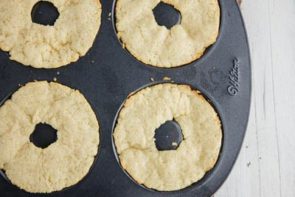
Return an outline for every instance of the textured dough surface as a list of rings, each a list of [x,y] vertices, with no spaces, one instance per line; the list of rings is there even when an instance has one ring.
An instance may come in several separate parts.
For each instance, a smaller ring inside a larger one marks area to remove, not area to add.
[[[73,185],[80,181],[88,172],[93,162],[98,150],[99,138],[99,126],[95,115],[90,106],[82,94],[77,91],[56,83],[38,82],[32,82],[19,89],[0,109],[0,169],[3,169],[11,182],[21,188],[29,192],[36,193],[47,193],[60,190]],[[29,139],[37,123],[47,123],[57,130],[57,141],[44,149],[36,147]]]
[[[213,168],[218,158],[220,150],[222,138],[222,133],[221,124],[218,116],[213,108],[204,98],[199,92],[192,90],[188,85],[163,84],[146,88],[132,95],[126,102],[119,115],[117,124],[114,133],[114,141],[121,165],[133,179],[149,188],[155,189],[161,191],[172,191],[182,189],[198,181],[204,176],[206,172]],[[174,119],[180,125],[184,138],[177,150],[163,151],[158,151],[154,141],[155,130],[167,121]]]
[[[174,26],[169,30],[164,26],[159,26],[157,23],[153,14],[153,10],[161,0],[117,0],[116,7],[116,26],[118,33],[118,37],[122,40],[124,47],[139,60],[147,64],[159,67],[177,67],[191,62],[201,57],[207,47],[214,43],[217,38],[219,30],[220,14],[220,10],[218,0],[162,0],[162,2],[172,5],[181,13],[181,23]]]
[[[93,43],[100,26],[101,8],[100,0],[47,0],[52,3],[53,3],[58,10],[60,15],[53,26],[46,26],[38,24],[32,22],[31,13],[33,6],[40,0],[0,0],[0,47],[1,49],[10,53],[10,58],[25,65],[30,65],[37,68],[57,68],[78,60],[80,56],[84,56]]]

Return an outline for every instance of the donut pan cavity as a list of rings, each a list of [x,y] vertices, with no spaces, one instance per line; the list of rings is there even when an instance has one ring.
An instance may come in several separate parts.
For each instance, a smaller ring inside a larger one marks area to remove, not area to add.
[[[251,86],[251,77],[250,58],[246,34],[242,18],[235,0],[220,0],[221,16],[220,33],[216,43],[208,49],[200,59],[184,66],[168,69],[158,68],[143,64],[131,55],[123,48],[114,31],[113,18],[113,1],[102,0],[102,23],[93,46],[86,55],[76,62],[61,68],[48,70],[22,66],[21,64],[10,60],[8,53],[0,51],[0,98],[3,102],[22,85],[35,80],[57,81],[57,82],[79,90],[89,102],[97,116],[100,126],[100,144],[97,157],[89,173],[78,184],[60,191],[45,195],[46,196],[69,196],[73,197],[77,196],[138,197],[166,196],[173,197],[179,197],[212,196],[225,180],[233,166],[241,147],[247,124],[250,106]],[[201,91],[206,98],[212,103],[219,115],[222,122],[223,132],[223,144],[218,161],[213,169],[200,181],[182,190],[170,192],[158,192],[139,185],[125,174],[118,163],[112,139],[113,127],[116,122],[116,117],[122,104],[131,93],[140,89],[156,83],[169,82],[169,80],[175,83],[186,84]],[[0,177],[0,197],[6,197],[45,196],[42,194],[30,194],[11,184],[2,172],[3,177]]]

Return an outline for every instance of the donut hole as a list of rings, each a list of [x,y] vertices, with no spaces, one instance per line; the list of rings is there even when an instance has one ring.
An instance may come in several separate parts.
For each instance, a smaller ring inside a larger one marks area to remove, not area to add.
[[[164,3],[165,2],[161,2],[153,9],[153,13],[156,21],[158,25],[163,26],[167,27],[166,28],[170,29],[174,26],[181,23],[181,13],[171,5]]]
[[[156,147],[159,151],[163,151],[176,150],[179,146],[183,140],[183,136],[181,128],[178,123],[174,120],[170,121],[167,121],[163,124],[157,129],[155,130],[155,134],[154,139],[155,137],[155,143]]]
[[[48,26],[46,25],[52,26],[54,25],[59,16],[59,14],[58,10],[54,5],[53,3],[46,1],[39,1],[34,5],[32,10],[31,13],[32,22],[38,24]]]
[[[0,176],[2,176],[5,180],[9,182],[9,180],[6,174],[6,171],[4,169],[0,169]]]
[[[57,130],[55,129],[51,126],[45,123],[41,123],[37,124],[33,132],[30,136],[30,141],[37,147],[44,149],[48,147],[50,145],[57,141]]]

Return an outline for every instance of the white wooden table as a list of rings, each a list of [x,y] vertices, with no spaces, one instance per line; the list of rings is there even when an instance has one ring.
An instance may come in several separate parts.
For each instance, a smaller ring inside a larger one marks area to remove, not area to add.
[[[245,140],[241,152],[233,170],[226,182],[215,195],[215,197],[295,197],[295,37],[295,0],[244,0],[241,7],[247,29],[251,51],[252,63],[252,74],[253,78],[251,115]]]

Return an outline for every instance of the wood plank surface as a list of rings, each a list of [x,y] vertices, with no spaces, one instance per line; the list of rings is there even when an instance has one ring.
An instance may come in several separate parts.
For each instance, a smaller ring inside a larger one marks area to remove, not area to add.
[[[244,0],[241,5],[241,9],[247,29],[252,59],[252,80],[253,84],[251,113],[246,137],[240,155],[232,172],[225,183],[215,195],[215,197],[295,197],[295,37],[295,0]]]

